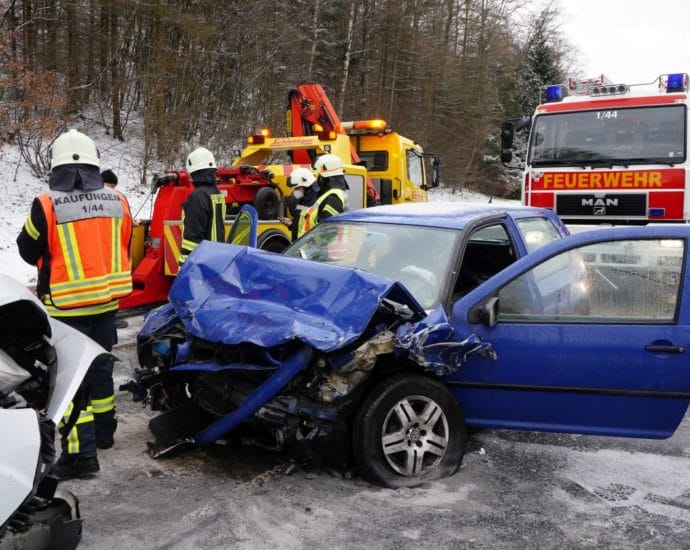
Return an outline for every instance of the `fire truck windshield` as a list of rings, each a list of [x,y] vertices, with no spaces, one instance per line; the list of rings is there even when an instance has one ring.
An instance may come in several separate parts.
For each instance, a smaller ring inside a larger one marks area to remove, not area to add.
[[[687,118],[685,105],[672,105],[624,108],[604,108],[597,110],[546,113],[537,115],[533,122],[529,143],[528,165],[534,166],[588,166],[646,164],[657,164],[672,165],[684,163],[686,159],[685,135]]]

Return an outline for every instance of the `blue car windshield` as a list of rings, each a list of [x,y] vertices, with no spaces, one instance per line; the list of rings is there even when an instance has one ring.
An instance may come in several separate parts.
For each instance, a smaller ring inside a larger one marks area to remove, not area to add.
[[[353,268],[357,268],[401,282],[425,309],[430,309],[438,305],[447,278],[452,271],[451,264],[455,258],[455,251],[461,232],[456,230],[422,226],[381,223],[332,222],[320,224],[291,246],[283,253],[288,256]]]

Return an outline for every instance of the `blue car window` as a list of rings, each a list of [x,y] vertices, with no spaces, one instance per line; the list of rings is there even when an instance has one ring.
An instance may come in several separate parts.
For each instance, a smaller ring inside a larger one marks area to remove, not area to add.
[[[532,252],[548,244],[561,238],[559,231],[549,219],[542,217],[531,217],[529,218],[520,218],[516,219],[516,223],[522,235],[527,248],[528,252]]]
[[[509,236],[503,224],[494,224],[482,227],[474,231],[469,237],[455,284],[452,293],[451,302],[455,301],[515,261],[517,257]]]
[[[602,242],[567,251],[552,257],[515,279],[499,291],[499,321],[515,321],[538,322],[550,321],[584,323],[664,323],[673,322],[677,308],[686,243],[679,239],[641,239],[635,240]]]

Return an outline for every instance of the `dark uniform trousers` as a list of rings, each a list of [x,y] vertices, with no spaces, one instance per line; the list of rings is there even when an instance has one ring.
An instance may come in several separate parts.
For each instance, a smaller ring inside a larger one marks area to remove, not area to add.
[[[89,387],[90,402],[86,410],[81,412],[76,424],[69,434],[62,435],[63,452],[85,456],[96,456],[96,440],[111,439],[118,423],[115,418],[115,402],[113,376],[113,359],[107,358],[98,360],[91,366],[85,380]],[[58,319],[88,336],[109,352],[117,342],[117,334],[115,322],[117,310],[100,314],[76,317],[62,317]],[[72,408],[72,403],[65,416],[69,418]]]

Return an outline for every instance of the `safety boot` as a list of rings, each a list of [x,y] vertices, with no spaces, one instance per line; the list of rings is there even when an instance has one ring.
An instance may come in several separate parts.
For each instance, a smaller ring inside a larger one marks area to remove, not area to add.
[[[91,457],[87,457],[76,455],[63,454],[54,466],[53,473],[62,480],[77,478],[91,477],[100,470],[99,462],[96,456]]]

